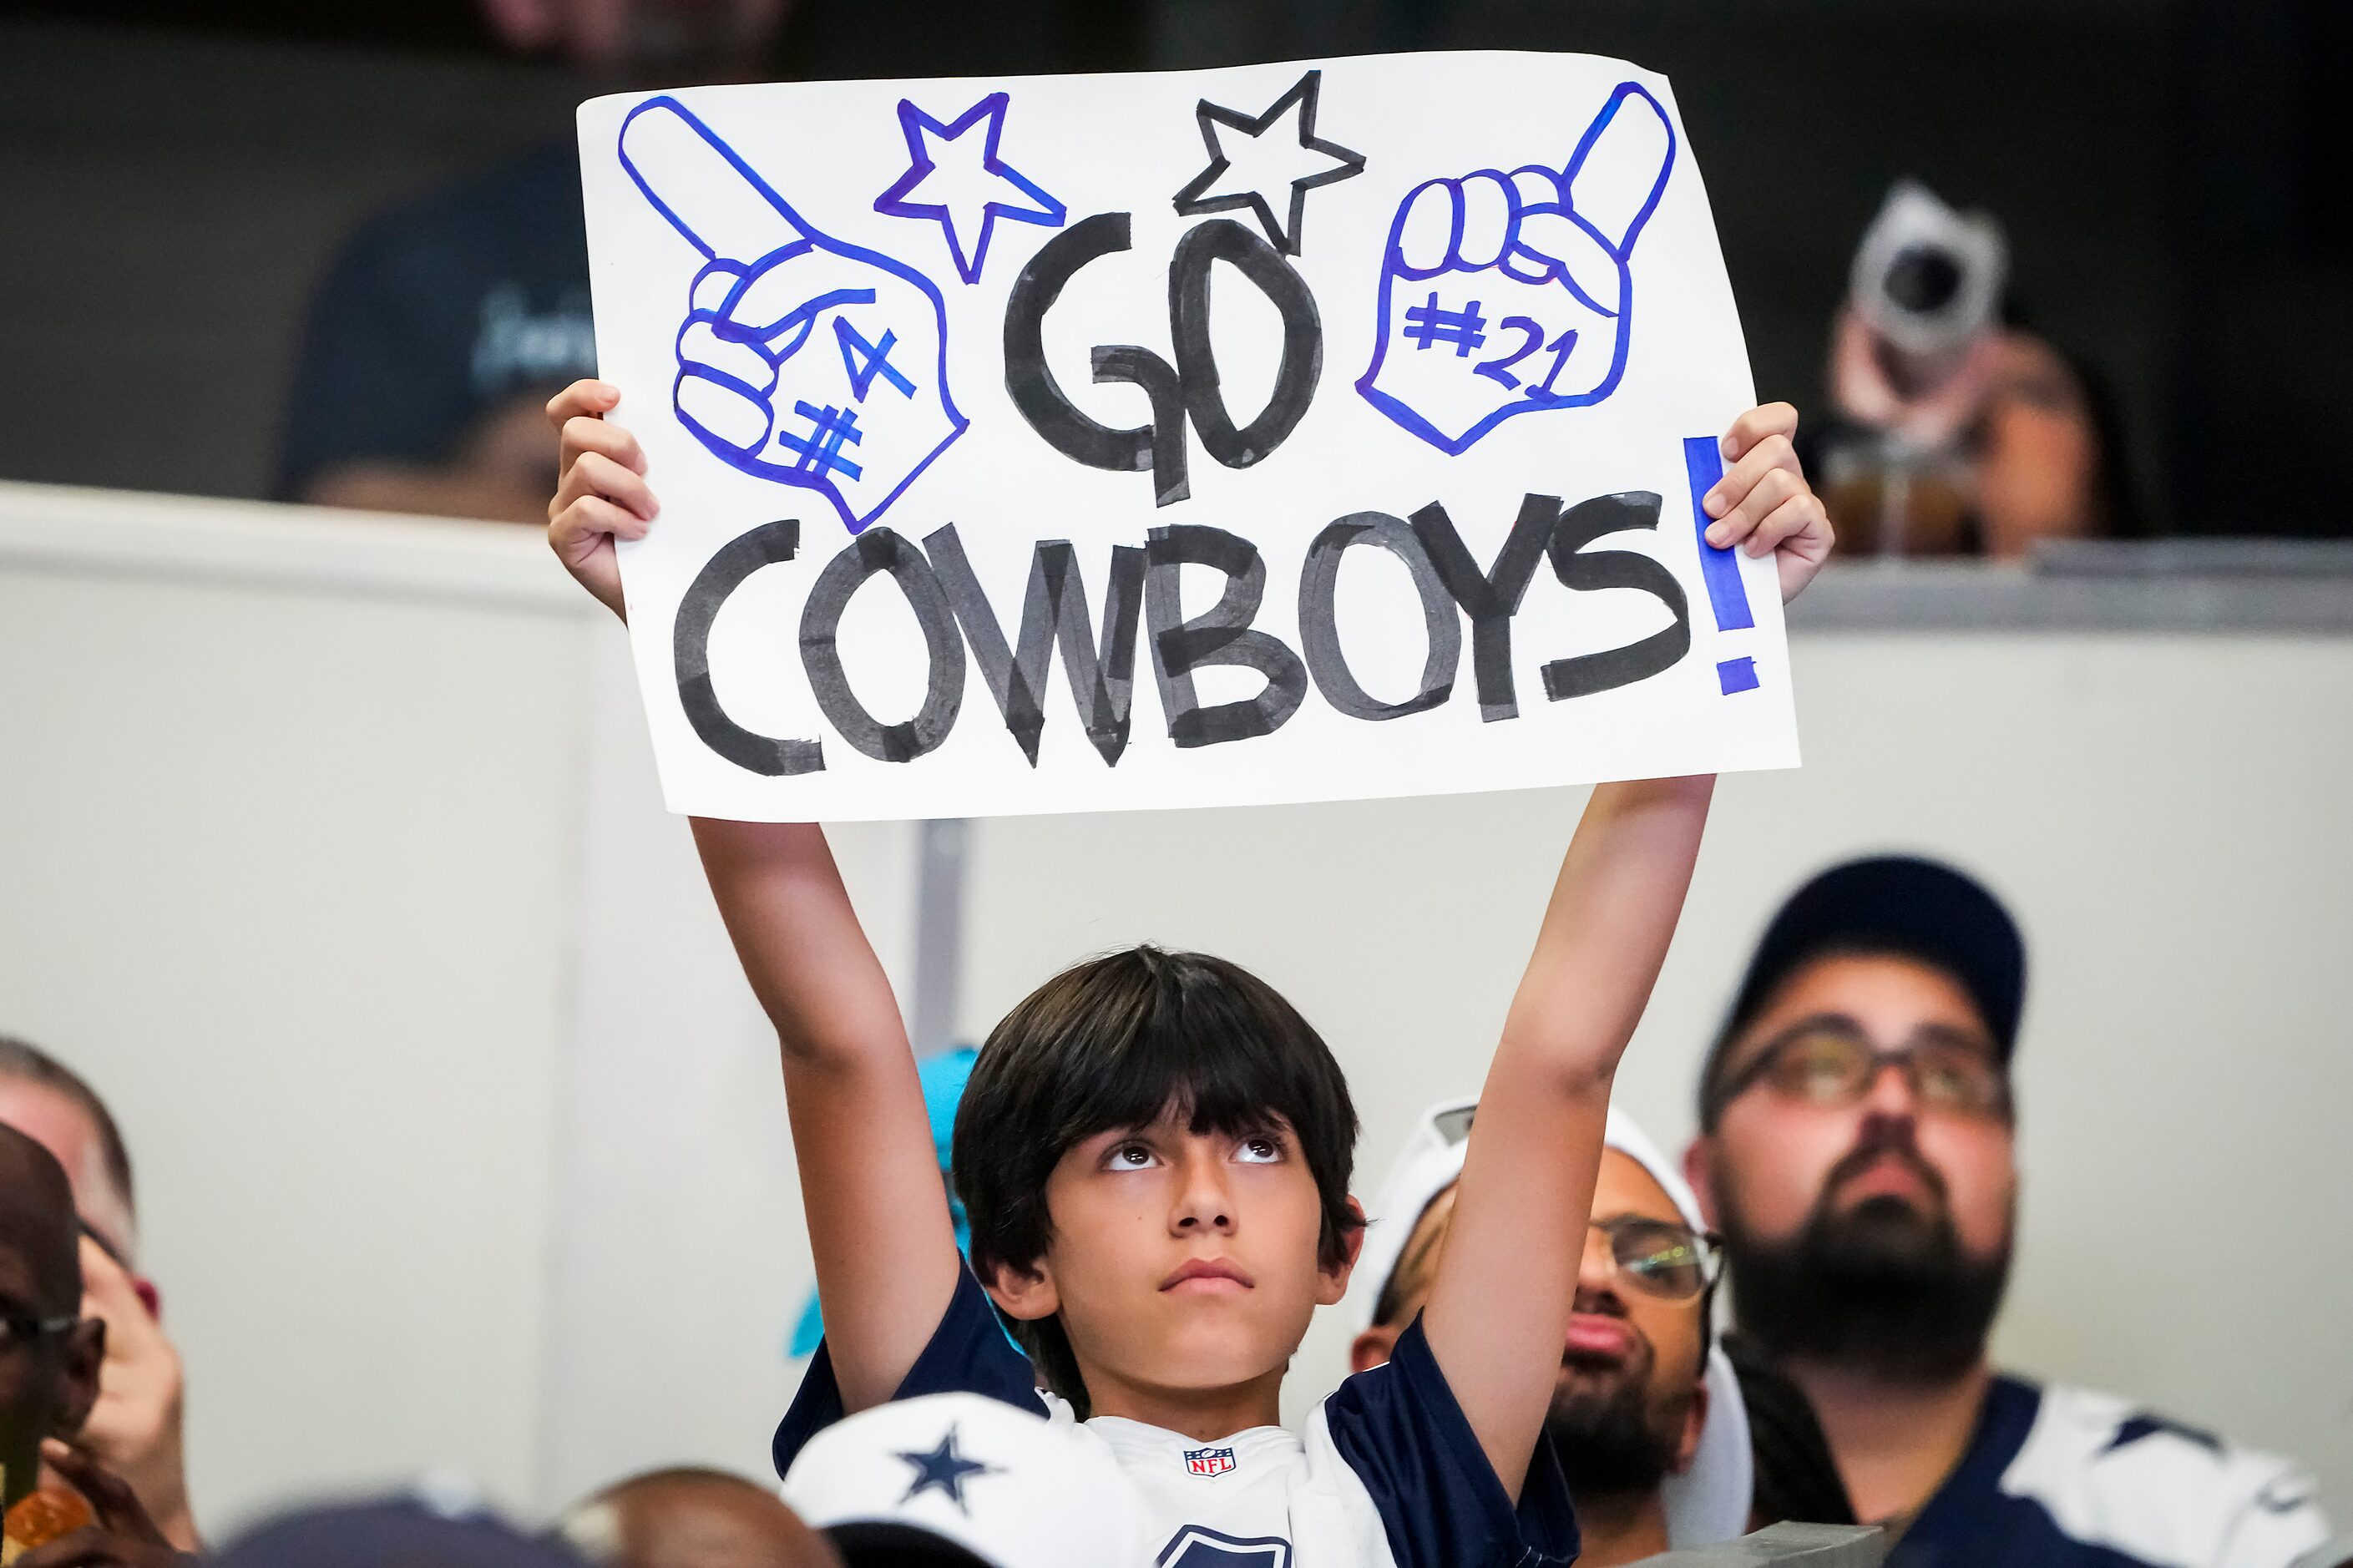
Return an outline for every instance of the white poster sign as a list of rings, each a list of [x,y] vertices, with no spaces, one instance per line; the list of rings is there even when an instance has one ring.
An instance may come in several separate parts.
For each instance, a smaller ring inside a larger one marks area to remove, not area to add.
[[[1187,73],[720,87],[594,100],[578,114],[599,354],[664,507],[649,538],[621,552],[635,651],[669,803],[676,811],[752,819],[846,819],[1218,805],[1451,792],[1796,763],[1789,674],[1771,563],[1705,548],[1694,499],[1719,473],[1716,437],[1753,400],[1739,324],[1700,177],[1663,78],[1600,58],[1487,53],[1354,58]]]

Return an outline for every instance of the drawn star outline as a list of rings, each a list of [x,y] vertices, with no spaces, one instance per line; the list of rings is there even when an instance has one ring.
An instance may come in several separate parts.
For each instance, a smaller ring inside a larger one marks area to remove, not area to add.
[[[1180,215],[1189,216],[1249,207],[1277,249],[1293,257],[1300,253],[1305,196],[1308,190],[1355,176],[1364,169],[1365,155],[1314,134],[1321,84],[1321,69],[1311,69],[1263,112],[1254,118],[1201,99],[1195,113],[1210,160],[1208,165],[1176,195],[1174,205]],[[1334,160],[1332,167],[1291,180],[1286,222],[1278,217],[1265,193],[1255,188],[1236,192],[1213,192],[1231,163],[1219,142],[1219,124],[1254,140],[1267,132],[1277,121],[1295,115],[1298,147]]]
[[[899,1451],[896,1457],[914,1468],[914,1478],[900,1501],[907,1502],[927,1491],[937,1490],[952,1500],[962,1512],[970,1513],[963,1489],[971,1478],[996,1472],[995,1468],[962,1457],[957,1448],[958,1431],[952,1426],[943,1436],[938,1447],[928,1452]]]
[[[1059,228],[1068,218],[1064,205],[1003,160],[998,152],[1010,95],[1002,89],[981,99],[952,121],[943,122],[903,98],[898,105],[898,115],[910,156],[910,168],[872,204],[875,211],[890,216],[939,221],[959,275],[967,285],[979,280],[997,220],[1003,218]],[[1028,202],[990,200],[983,202],[976,223],[967,202],[921,202],[909,199],[938,169],[929,142],[957,142],[986,121],[981,167]]]

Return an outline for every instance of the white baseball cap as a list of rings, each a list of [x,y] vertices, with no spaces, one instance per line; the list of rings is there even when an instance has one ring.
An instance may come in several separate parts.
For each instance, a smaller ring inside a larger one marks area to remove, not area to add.
[[[1476,1096],[1445,1100],[1427,1109],[1416,1123],[1381,1190],[1349,1289],[1360,1329],[1369,1328],[1410,1236],[1430,1205],[1459,1178],[1477,1104]],[[1753,1489],[1753,1456],[1746,1411],[1734,1369],[1711,1333],[1707,1371],[1708,1411],[1693,1464],[1662,1484],[1671,1546],[1678,1549],[1715,1544],[1746,1533]],[[1687,1226],[1704,1233],[1708,1227],[1687,1182],[1633,1121],[1612,1105],[1608,1115],[1604,1144],[1634,1159],[1664,1190]]]
[[[1029,1414],[994,1398],[972,1394],[940,1394],[890,1403],[859,1413],[817,1434],[796,1458],[783,1481],[783,1499],[807,1523],[826,1532],[851,1568],[858,1568],[862,1551],[906,1552],[911,1544],[936,1545],[941,1563],[970,1563],[984,1568],[1144,1568],[1149,1562],[1140,1499],[1106,1446],[1074,1425]]]

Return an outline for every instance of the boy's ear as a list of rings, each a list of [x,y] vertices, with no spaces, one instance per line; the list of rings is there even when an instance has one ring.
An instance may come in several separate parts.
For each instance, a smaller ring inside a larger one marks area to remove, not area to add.
[[[1019,1321],[1035,1321],[1053,1316],[1060,1309],[1059,1292],[1043,1258],[1027,1270],[1008,1265],[997,1266],[983,1285],[997,1306],[1008,1316]]]
[[[1345,1201],[1354,1223],[1344,1236],[1345,1258],[1337,1266],[1327,1268],[1319,1265],[1320,1286],[1317,1297],[1319,1305],[1333,1305],[1343,1300],[1363,1246],[1367,1221],[1359,1200],[1352,1194]]]
[[[1720,1225],[1719,1210],[1713,1184],[1714,1142],[1710,1135],[1704,1133],[1694,1136],[1685,1150],[1682,1161],[1684,1175],[1701,1208],[1704,1216],[1712,1227]]]

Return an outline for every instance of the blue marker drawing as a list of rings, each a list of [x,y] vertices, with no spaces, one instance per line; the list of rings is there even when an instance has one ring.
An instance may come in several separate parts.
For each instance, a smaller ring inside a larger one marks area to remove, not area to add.
[[[1710,545],[1705,535],[1712,521],[1702,505],[1703,497],[1724,477],[1720,447],[1715,437],[1685,437],[1683,444],[1703,579],[1716,627],[1720,633],[1753,628],[1755,624],[1735,549]],[[1716,667],[1723,696],[1757,689],[1759,683],[1752,656],[1721,660]]]
[[[1385,247],[1372,362],[1356,384],[1360,394],[1392,421],[1450,455],[1458,455],[1514,415],[1597,405],[1618,389],[1630,351],[1633,297],[1630,255],[1667,185],[1677,152],[1672,121],[1654,96],[1628,81],[1614,89],[1562,169],[1534,163],[1505,173],[1490,169],[1426,182],[1408,194],[1395,216]]]
[[[650,204],[705,259],[688,290],[688,307],[676,339],[673,405],[679,419],[716,458],[744,473],[816,491],[827,498],[853,535],[873,521],[967,426],[947,387],[945,310],[938,289],[918,270],[883,255],[831,238],[814,227],[728,144],[675,98],[664,94],[638,104],[624,120],[617,139],[617,160]]]
[[[1065,205],[1004,161],[998,152],[1010,95],[1001,90],[982,99],[952,121],[944,123],[902,98],[897,111],[910,156],[910,167],[873,205],[875,211],[890,216],[936,220],[940,224],[959,277],[968,285],[979,280],[997,221],[1001,218],[1060,228],[1067,220]],[[990,198],[975,203],[968,194],[960,203],[945,189],[933,192],[943,199],[927,203],[908,199],[939,170],[929,145],[932,141],[956,142],[983,122],[987,125],[979,163],[982,170],[1029,204]]]

